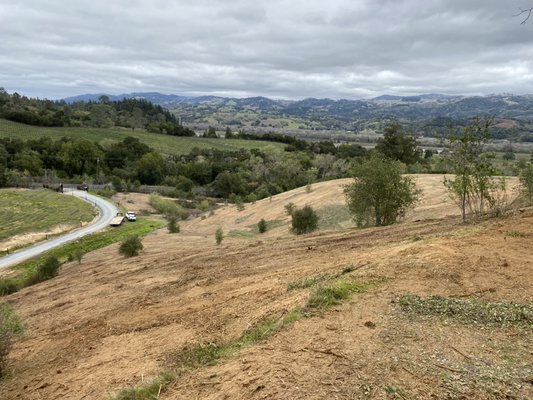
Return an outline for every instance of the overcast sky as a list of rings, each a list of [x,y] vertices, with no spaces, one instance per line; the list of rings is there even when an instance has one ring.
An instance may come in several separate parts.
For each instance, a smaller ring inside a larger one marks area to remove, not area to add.
[[[86,93],[120,93],[136,91],[154,91],[184,95],[214,94],[241,97],[260,95],[276,98],[328,97],[333,98],[366,98],[384,94],[444,93],[449,94],[533,93],[533,18],[522,26],[520,18],[511,16],[520,8],[533,7],[533,0],[254,0],[104,0],[0,0],[0,87],[29,96],[56,98]]]

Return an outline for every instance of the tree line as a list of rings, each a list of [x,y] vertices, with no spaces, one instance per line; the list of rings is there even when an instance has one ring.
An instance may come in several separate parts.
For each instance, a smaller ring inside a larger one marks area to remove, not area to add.
[[[0,87],[0,118],[31,125],[49,127],[87,127],[102,128],[121,127],[131,129],[143,129],[151,132],[179,136],[195,136],[194,131],[181,125],[175,115],[161,107],[143,99],[124,99],[112,103],[107,96],[101,96],[99,102],[78,102],[69,104],[64,101],[54,101],[24,97],[16,93],[10,95],[4,89]]]

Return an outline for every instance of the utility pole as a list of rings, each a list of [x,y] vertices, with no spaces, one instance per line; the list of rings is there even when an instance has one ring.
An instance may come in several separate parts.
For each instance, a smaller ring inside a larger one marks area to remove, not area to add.
[[[96,175],[98,185],[100,183],[99,174],[99,157],[97,157]]]

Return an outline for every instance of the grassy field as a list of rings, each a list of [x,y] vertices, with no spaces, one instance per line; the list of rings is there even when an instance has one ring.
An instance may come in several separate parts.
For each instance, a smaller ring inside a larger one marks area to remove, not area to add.
[[[0,236],[0,241],[4,240],[13,236],[25,234],[30,232],[43,231],[53,228],[60,224],[79,225],[81,221],[85,222],[93,219],[97,213],[91,205],[75,197],[62,195],[48,190],[20,190],[0,189],[0,196]]]
[[[257,148],[265,152],[282,152],[286,145],[279,143],[245,140],[234,140],[212,139],[193,137],[178,137],[119,128],[106,129],[102,128],[38,127],[13,122],[0,118],[0,137],[11,137],[26,140],[46,136],[56,140],[66,136],[76,138],[86,138],[105,146],[114,142],[120,141],[129,136],[135,137],[162,154],[175,155],[187,154],[195,147],[202,149],[209,148],[216,148],[222,150],[234,151],[242,148],[247,149]]]

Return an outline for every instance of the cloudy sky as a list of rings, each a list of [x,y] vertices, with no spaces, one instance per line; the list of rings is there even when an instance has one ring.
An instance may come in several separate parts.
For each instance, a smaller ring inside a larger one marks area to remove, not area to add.
[[[329,97],[334,98],[367,98],[382,94],[444,93],[448,94],[533,93],[533,17],[523,26],[519,17],[512,17],[520,8],[533,7],[533,0],[254,0],[8,0],[0,0],[0,87],[30,96],[57,98],[85,93],[120,93],[136,91],[153,91],[185,95],[217,94],[240,97],[260,95],[276,98]]]

